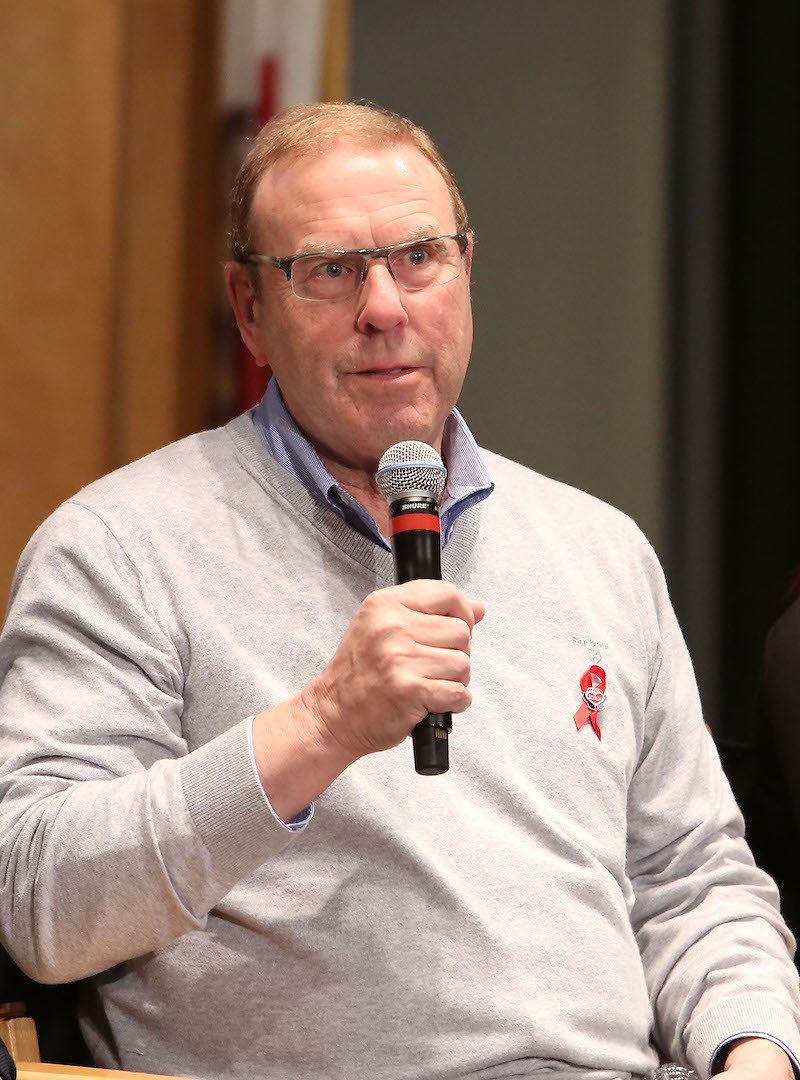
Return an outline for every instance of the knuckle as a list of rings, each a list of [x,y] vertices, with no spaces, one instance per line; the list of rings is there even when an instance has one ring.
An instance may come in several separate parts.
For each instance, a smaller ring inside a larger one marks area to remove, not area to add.
[[[414,642],[414,638],[405,622],[401,619],[394,618],[388,620],[381,628],[381,638],[386,648],[392,651],[395,656],[406,656]]]
[[[404,678],[397,681],[394,696],[397,703],[404,709],[413,709],[417,708],[421,699],[423,688],[421,680],[409,675]]]
[[[469,708],[472,703],[472,696],[471,692],[466,686],[462,686],[459,693],[456,696],[456,701],[451,707],[451,711],[456,712],[462,712]]]
[[[394,675],[399,676],[406,670],[409,657],[408,650],[403,642],[391,635],[384,640],[381,655],[390,678]]]
[[[471,665],[469,656],[463,653],[458,653],[459,659],[457,664],[458,678],[465,686],[469,681],[471,676]]]
[[[387,598],[385,594],[385,590],[375,590],[367,595],[362,602],[361,607],[364,612],[371,615],[382,610],[387,605]]]
[[[448,582],[442,582],[445,592],[448,599],[457,601],[461,599],[461,593],[457,586],[451,582],[447,581]]]

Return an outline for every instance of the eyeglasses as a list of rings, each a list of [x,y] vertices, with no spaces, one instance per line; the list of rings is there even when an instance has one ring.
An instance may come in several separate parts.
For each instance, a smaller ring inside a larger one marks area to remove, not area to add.
[[[389,272],[400,287],[406,290],[415,291],[443,284],[457,277],[463,269],[463,257],[468,241],[468,233],[445,235],[377,249],[337,250],[283,257],[278,257],[253,253],[243,255],[239,261],[249,263],[262,263],[280,268],[291,283],[294,294],[301,299],[315,301],[342,301],[358,292],[366,277],[369,262],[374,259],[386,259]]]

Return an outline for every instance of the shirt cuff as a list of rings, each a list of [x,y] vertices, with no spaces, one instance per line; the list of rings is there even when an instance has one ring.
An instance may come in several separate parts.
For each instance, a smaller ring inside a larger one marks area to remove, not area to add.
[[[791,1062],[796,1080],[800,1080],[800,1062],[790,1048],[781,1040],[776,1037],[766,1033],[757,1031],[745,1031],[720,1043],[713,1054],[711,1060],[711,1076],[720,1071],[724,1066],[727,1051],[731,1044],[745,1038],[761,1038],[771,1041],[784,1050]]]
[[[305,828],[312,818],[314,813],[314,803],[300,811],[290,822],[284,822],[285,826],[293,832],[298,832]],[[263,790],[255,759],[253,731],[253,727],[255,716],[251,716],[247,722],[248,743],[250,758],[253,770]],[[265,791],[264,796],[273,813],[278,817]]]

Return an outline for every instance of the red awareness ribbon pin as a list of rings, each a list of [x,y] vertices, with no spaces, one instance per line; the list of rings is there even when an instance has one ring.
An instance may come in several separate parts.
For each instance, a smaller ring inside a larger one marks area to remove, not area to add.
[[[583,697],[583,702],[573,718],[579,732],[588,719],[599,741],[602,737],[597,717],[598,712],[604,707],[606,696],[606,675],[604,669],[598,665],[593,665],[581,676],[580,685]]]

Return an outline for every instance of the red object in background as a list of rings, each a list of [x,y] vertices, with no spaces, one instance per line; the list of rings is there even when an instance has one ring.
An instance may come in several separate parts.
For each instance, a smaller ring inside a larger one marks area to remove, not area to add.
[[[236,356],[237,414],[256,406],[264,395],[272,370],[268,367],[259,367],[234,326],[234,340],[231,344]]]
[[[267,55],[262,59],[260,73],[260,98],[256,114],[257,123],[259,130],[278,110],[279,63],[277,54],[272,53]]]
[[[237,333],[233,346],[236,360],[237,412],[242,412],[256,405],[263,395],[271,374],[269,367],[258,367],[251,354]],[[260,97],[257,109],[253,112],[256,132],[276,113],[278,105],[279,61],[277,54],[267,54],[261,61],[260,74]]]

